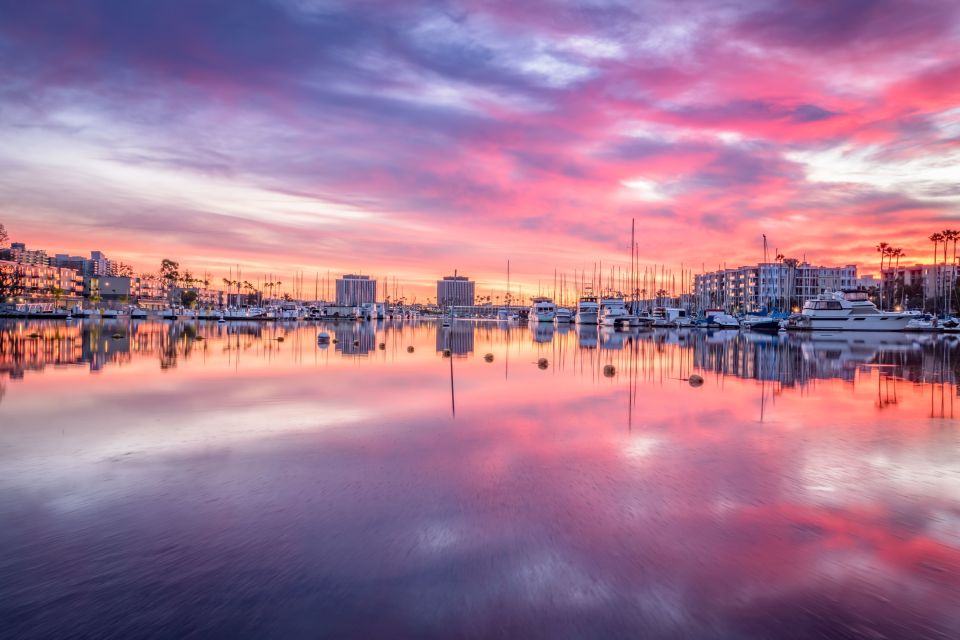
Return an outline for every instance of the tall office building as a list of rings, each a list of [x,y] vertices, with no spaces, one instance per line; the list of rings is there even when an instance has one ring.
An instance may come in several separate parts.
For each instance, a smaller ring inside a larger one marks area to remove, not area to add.
[[[437,304],[443,306],[471,306],[475,304],[475,283],[464,276],[459,276],[455,274],[454,276],[448,276],[437,282]]]
[[[376,301],[376,281],[367,276],[348,274],[336,280],[336,304],[339,306],[356,306],[368,303],[372,303]]]

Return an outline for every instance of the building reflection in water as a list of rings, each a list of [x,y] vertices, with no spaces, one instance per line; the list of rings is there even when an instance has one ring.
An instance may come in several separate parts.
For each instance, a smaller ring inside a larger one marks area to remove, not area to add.
[[[334,335],[337,341],[336,350],[344,355],[353,356],[365,356],[376,349],[376,339],[375,324],[370,322],[344,321],[334,322]]]
[[[344,356],[367,356],[382,343],[396,354],[413,341],[430,338],[438,354],[448,349],[455,356],[469,356],[476,351],[478,338],[487,352],[496,344],[507,345],[505,369],[512,351],[547,348],[545,355],[556,369],[598,379],[607,364],[640,380],[686,379],[692,372],[752,379],[770,384],[771,395],[792,387],[803,389],[821,380],[837,380],[855,385],[863,375],[875,374],[880,381],[877,402],[880,407],[896,404],[897,383],[935,385],[944,401],[933,398],[931,412],[952,415],[952,397],[960,372],[960,339],[953,336],[900,333],[802,333],[767,335],[731,331],[657,330],[622,331],[593,326],[556,327],[549,323],[516,324],[457,321],[450,328],[431,323],[390,323],[338,322],[323,326],[336,337],[336,351]],[[284,349],[298,351],[314,343],[318,325],[291,325],[248,323],[219,324],[207,322],[111,321],[97,322],[5,321],[0,324],[0,378],[18,380],[30,371],[42,371],[45,367],[86,366],[92,371],[128,363],[137,355],[157,357],[161,369],[169,369],[199,353],[206,357],[225,356],[237,367],[242,356],[267,357]],[[585,355],[600,347],[599,359]]]
[[[454,320],[449,327],[438,326],[436,333],[436,352],[441,353],[445,350],[450,350],[451,354],[457,356],[465,356],[474,352],[474,339],[476,326],[474,322],[468,321],[458,321]]]

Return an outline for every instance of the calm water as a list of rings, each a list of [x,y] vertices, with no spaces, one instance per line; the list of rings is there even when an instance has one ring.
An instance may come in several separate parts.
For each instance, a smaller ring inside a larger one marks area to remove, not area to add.
[[[292,326],[143,323],[77,325],[10,322],[0,325],[0,636],[21,638],[104,637],[225,637],[944,638],[960,638],[960,408],[960,340],[890,334],[774,336],[676,332],[617,333],[477,323]],[[326,349],[316,344],[321,329],[338,339]],[[702,387],[689,384],[691,373],[704,376]]]

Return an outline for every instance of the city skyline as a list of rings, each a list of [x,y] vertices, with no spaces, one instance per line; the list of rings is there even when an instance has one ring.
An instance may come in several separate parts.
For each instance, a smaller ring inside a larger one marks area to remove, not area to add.
[[[880,273],[876,242],[887,240],[905,248],[907,263],[930,263],[933,249],[921,230],[958,226],[955,168],[960,157],[960,60],[956,52],[960,7],[944,1],[695,6],[678,3],[339,3],[263,1],[236,6],[212,1],[128,6],[106,1],[53,9],[25,3],[0,4],[0,55],[18,62],[3,66],[0,94],[0,212],[13,240],[75,254],[91,244],[145,272],[169,257],[220,280],[238,262],[252,273],[366,273],[404,281],[410,295],[428,297],[438,273],[469,272],[482,289],[504,289],[510,259],[514,289],[552,283],[553,274],[628,262],[631,219],[637,219],[637,247],[645,264],[692,271],[760,262],[763,233],[781,253],[822,265],[862,264],[863,273]]]

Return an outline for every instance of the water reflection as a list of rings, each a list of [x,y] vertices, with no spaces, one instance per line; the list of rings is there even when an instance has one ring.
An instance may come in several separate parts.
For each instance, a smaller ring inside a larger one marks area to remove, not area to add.
[[[0,331],[0,637],[139,636],[146,627],[159,636],[390,637],[481,636],[707,638],[950,638],[960,632],[960,442],[953,417],[960,343],[952,337],[899,334],[809,334],[765,336],[729,332],[631,331],[466,322],[283,324],[5,322]],[[324,350],[316,341],[321,330],[338,340]]]

